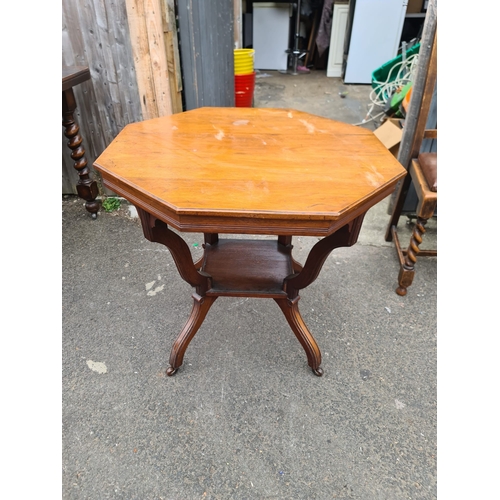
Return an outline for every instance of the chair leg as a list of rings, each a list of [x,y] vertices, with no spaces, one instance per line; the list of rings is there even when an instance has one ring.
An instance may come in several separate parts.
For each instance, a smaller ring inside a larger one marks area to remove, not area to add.
[[[385,241],[391,242],[393,238],[392,227],[397,227],[401,214],[411,183],[411,175],[407,174],[401,183],[398,189],[396,197],[395,202],[392,209],[391,218],[387,227],[385,237]]]
[[[405,296],[407,293],[407,288],[412,284],[415,272],[414,268],[417,260],[417,256],[420,251],[419,245],[422,243],[423,236],[426,232],[425,225],[428,219],[425,219],[421,217],[418,217],[411,235],[409,246],[404,254],[404,260],[401,264],[398,279],[399,286],[396,290],[396,293],[401,296]]]

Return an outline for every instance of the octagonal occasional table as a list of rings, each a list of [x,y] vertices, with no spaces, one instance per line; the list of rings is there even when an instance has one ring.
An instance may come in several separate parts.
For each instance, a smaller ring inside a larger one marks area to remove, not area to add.
[[[127,125],[96,161],[94,167],[101,172],[105,186],[136,205],[146,239],[168,246],[181,278],[194,287],[192,312],[172,347],[167,375],[173,375],[182,364],[185,352],[215,300],[221,296],[270,298],[275,300],[306,353],[309,366],[316,375],[322,376],[321,351],[298,310],[299,293],[316,279],[327,257],[334,248],[355,245],[366,211],[390,194],[406,171],[369,130],[293,110],[258,108],[201,108],[195,110]],[[292,236],[311,236],[322,237],[313,247],[303,265],[292,257]],[[204,234],[204,253],[200,260],[193,262],[189,247],[178,232],[199,232]],[[251,239],[219,238],[219,234],[275,235],[275,239]]]

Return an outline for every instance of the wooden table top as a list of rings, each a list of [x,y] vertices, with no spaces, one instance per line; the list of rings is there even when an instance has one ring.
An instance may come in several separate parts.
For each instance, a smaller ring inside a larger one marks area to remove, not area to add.
[[[94,167],[101,172],[105,186],[180,231],[265,234],[328,235],[390,194],[398,181],[407,171],[369,130],[294,110],[261,108],[200,108],[187,112],[127,125],[95,162]]]
[[[68,67],[62,66],[62,91],[68,90],[68,89],[85,81],[90,79],[91,77],[90,71],[88,67],[84,66],[78,66]]]

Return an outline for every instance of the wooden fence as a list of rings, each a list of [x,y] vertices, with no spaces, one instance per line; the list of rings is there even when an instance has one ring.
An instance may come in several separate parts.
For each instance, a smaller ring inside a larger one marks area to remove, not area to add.
[[[174,0],[128,0],[124,1],[106,0],[62,0],[62,64],[66,66],[89,66],[92,79],[73,87],[78,108],[75,117],[79,126],[89,167],[126,124],[182,111],[182,81],[180,69]],[[77,173],[74,168],[66,138],[62,135],[63,142],[62,151],[62,192],[76,194]],[[97,174],[91,169],[92,176],[99,181]]]

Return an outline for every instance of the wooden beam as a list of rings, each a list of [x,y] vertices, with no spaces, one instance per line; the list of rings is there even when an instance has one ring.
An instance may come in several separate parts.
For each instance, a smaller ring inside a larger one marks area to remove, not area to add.
[[[151,72],[151,64],[148,41],[143,0],[126,0],[127,15],[134,63],[140,99],[142,113],[144,121],[158,116],[158,109],[156,104],[154,84]]]
[[[171,114],[172,110],[167,62],[163,33],[162,10],[159,0],[126,0],[127,14],[134,62],[141,103],[141,107],[144,120]]]
[[[236,49],[243,48],[243,32],[242,27],[243,19],[242,4],[242,0],[233,0],[234,20],[234,48]]]
[[[437,139],[437,129],[427,129],[424,131],[424,135],[423,138],[426,139]]]
[[[174,0],[161,0],[162,14],[162,19],[165,48],[167,59],[170,93],[173,113],[178,113],[183,111],[182,100],[182,78],[178,43],[176,21]]]
[[[162,18],[162,8],[159,0],[144,0],[144,4],[146,13],[146,22],[148,39],[153,81],[158,113],[159,117],[173,114],[172,110],[167,59],[165,48]]]
[[[433,47],[435,47],[435,41],[437,25],[437,21],[436,0],[429,0],[422,36],[420,49],[418,59],[418,66],[412,90],[412,94],[401,141],[398,156],[398,161],[408,170],[411,159],[417,156],[419,152],[425,127],[425,120],[419,120],[423,106],[426,106],[425,114],[428,111],[432,97],[432,93],[424,98],[424,91],[427,83],[428,85],[428,72],[433,54]]]

